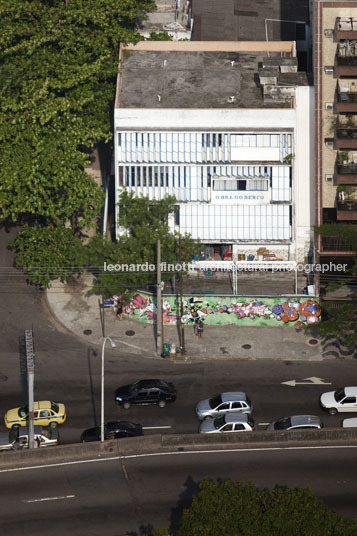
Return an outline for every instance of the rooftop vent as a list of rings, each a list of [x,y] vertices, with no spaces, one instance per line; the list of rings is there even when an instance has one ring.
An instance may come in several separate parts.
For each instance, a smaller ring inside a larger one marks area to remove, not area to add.
[[[236,102],[236,98],[233,94],[233,96],[229,96],[228,98],[228,102],[231,103],[232,103]]]
[[[160,103],[161,100],[161,95],[157,95],[157,98]]]

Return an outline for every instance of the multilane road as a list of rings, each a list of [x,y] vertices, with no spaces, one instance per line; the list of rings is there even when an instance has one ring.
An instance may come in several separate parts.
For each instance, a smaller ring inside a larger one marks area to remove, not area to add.
[[[1,533],[16,536],[27,534],[49,533],[53,536],[61,536],[65,533],[75,536],[90,535],[123,536],[140,534],[139,529],[148,526],[177,528],[182,508],[189,506],[193,494],[197,492],[199,482],[206,476],[217,478],[249,479],[259,486],[309,486],[329,506],[346,516],[357,517],[357,490],[353,468],[356,464],[357,448],[335,448],[267,449],[230,452],[212,452],[180,453],[115,459],[6,472],[0,472],[1,493],[0,522]]]

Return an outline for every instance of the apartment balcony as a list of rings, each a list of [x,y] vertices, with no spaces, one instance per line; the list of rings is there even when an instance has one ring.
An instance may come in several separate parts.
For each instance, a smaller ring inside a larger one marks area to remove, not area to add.
[[[335,140],[336,146],[338,149],[357,149],[357,128],[336,128]]]
[[[337,102],[336,109],[337,107],[337,112],[342,113],[357,113],[357,92],[341,92],[337,94]]]
[[[347,18],[337,17],[335,25],[335,35],[337,40],[344,40],[348,39],[355,40],[357,39],[357,18],[345,17]]]
[[[342,164],[338,163],[336,167],[336,183],[339,185],[357,185],[357,164],[352,163],[351,161],[346,164]]]
[[[357,76],[357,56],[352,55],[346,56],[336,55],[336,62],[337,63],[336,70],[336,74],[339,76]]]
[[[353,201],[346,201],[342,202],[338,201],[336,206],[337,208],[337,220],[340,221],[357,221],[357,201],[355,200]]]
[[[354,249],[352,245],[343,241],[340,237],[328,236],[321,236],[320,248],[320,253],[328,254],[327,253],[338,255],[349,255],[354,253]]]

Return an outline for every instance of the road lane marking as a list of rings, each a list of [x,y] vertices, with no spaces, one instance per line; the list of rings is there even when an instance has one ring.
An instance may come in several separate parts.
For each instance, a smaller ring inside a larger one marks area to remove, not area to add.
[[[268,423],[258,423],[259,426],[266,426],[270,424],[271,423],[266,422]]]
[[[316,377],[310,377],[304,379],[309,381],[305,382],[298,382],[294,379],[289,381],[283,382],[281,382],[281,384],[295,387],[297,385],[333,385],[329,382],[325,382],[323,379]]]
[[[147,427],[143,426],[142,429],[148,429],[146,430],[153,429],[169,429],[173,427],[169,426],[155,426]]]
[[[33,503],[46,501],[57,500],[73,498],[76,496],[74,495],[67,495],[65,496],[49,497],[36,499],[26,500],[22,500],[22,502],[27,503]]]
[[[162,452],[146,453],[142,454],[118,456],[105,458],[98,458],[86,460],[81,460],[66,462],[25,467],[21,467],[6,469],[0,469],[0,473],[4,473],[40,469],[90,463],[112,461],[129,459],[134,458],[141,458],[159,456],[181,455],[194,454],[216,454],[246,452],[261,452],[289,450],[306,450],[341,449],[357,449],[357,445],[328,445],[326,446],[301,446],[279,447],[246,448],[226,449],[205,450],[195,451],[184,451]]]

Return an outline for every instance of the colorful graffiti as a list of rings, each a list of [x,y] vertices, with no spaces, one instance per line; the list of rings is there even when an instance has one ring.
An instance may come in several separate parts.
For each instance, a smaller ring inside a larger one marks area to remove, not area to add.
[[[252,298],[238,298],[213,296],[191,297],[184,296],[183,305],[184,313],[181,321],[186,324],[194,323],[195,318],[200,318],[205,324],[216,325],[226,325],[230,324],[271,326],[284,324],[296,327],[318,323],[321,315],[321,306],[314,300],[303,298],[297,298],[289,300],[282,298],[266,298],[262,299]],[[142,293],[134,296],[129,305],[124,308],[124,313],[144,322],[153,322],[156,315],[156,297]],[[179,306],[177,296],[165,296],[163,300],[163,316],[164,322],[173,324],[177,323]]]

